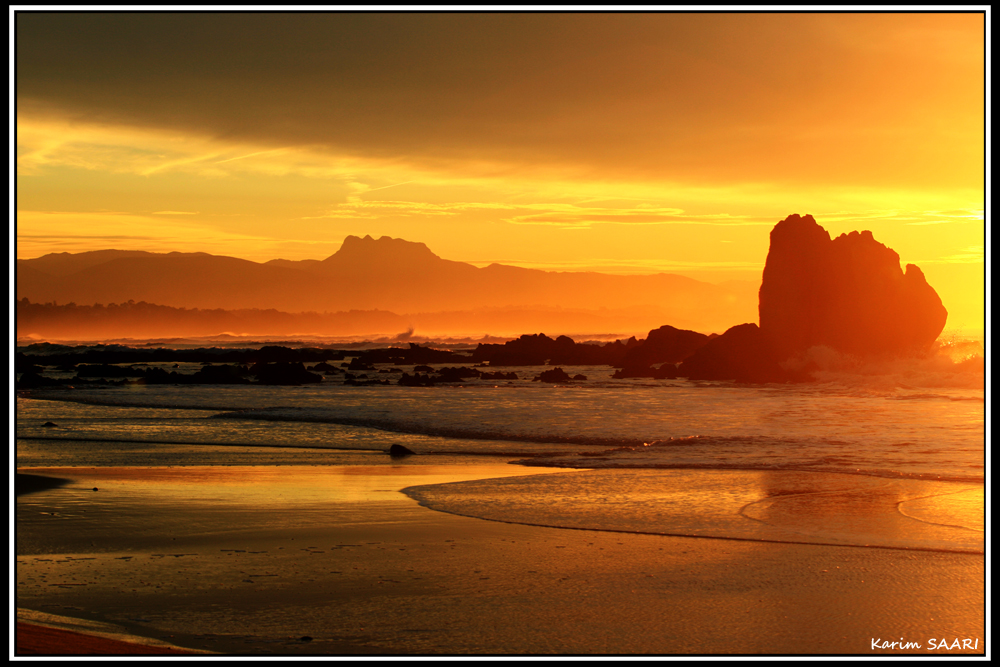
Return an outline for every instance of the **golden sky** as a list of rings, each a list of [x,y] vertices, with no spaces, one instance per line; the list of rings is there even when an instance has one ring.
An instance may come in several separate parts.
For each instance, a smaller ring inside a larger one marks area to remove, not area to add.
[[[760,279],[772,225],[792,213],[811,214],[834,235],[863,228],[923,270],[950,310],[948,328],[984,326],[985,22],[984,13],[534,13],[26,13],[16,13],[17,258],[109,248],[160,251],[201,251],[255,260],[325,258],[349,235],[393,236],[423,242],[443,258],[483,264],[495,261],[537,268],[638,273],[675,272],[706,280]]]

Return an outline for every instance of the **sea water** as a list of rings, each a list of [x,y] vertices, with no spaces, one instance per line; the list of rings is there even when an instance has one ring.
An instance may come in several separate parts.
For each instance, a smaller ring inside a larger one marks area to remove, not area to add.
[[[499,368],[519,373],[518,381],[474,381],[433,387],[347,386],[336,375],[308,386],[210,385],[82,386],[25,393],[17,398],[16,466],[388,465],[387,447],[401,443],[417,455],[394,463],[408,465],[500,461],[524,465],[587,469],[581,472],[411,490],[407,494],[431,508],[484,518],[567,527],[752,539],[981,551],[985,444],[985,397],[982,369],[939,358],[821,371],[810,384],[755,385],[679,380],[612,379],[610,367],[563,367],[588,379],[561,385],[531,381],[542,368]],[[377,366],[373,378],[395,378],[388,366]]]

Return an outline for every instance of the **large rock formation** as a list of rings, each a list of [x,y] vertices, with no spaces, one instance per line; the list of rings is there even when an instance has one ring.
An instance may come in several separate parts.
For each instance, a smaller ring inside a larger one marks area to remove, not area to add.
[[[728,380],[755,382],[809,381],[810,364],[805,353],[814,346],[826,346],[839,352],[861,356],[911,356],[927,351],[944,327],[948,314],[935,291],[926,281],[919,268],[911,264],[901,271],[898,254],[874,239],[871,231],[852,232],[833,239],[811,216],[791,215],[773,228],[759,296],[760,326],[749,324],[736,326],[698,348],[677,367],[677,375],[695,380]]]
[[[770,245],[759,293],[759,314],[760,330],[778,356],[789,358],[817,345],[825,345],[842,352],[860,355],[910,355],[925,352],[936,339],[945,325],[947,313],[940,299],[917,266],[908,263],[904,274],[897,253],[874,239],[870,231],[845,233],[834,239],[810,216],[791,215],[777,224],[770,233]]]

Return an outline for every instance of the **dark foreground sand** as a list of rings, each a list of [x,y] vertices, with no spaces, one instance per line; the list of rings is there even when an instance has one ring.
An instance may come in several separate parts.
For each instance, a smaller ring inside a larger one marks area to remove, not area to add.
[[[978,641],[974,650],[934,650],[931,655],[985,652],[985,560],[982,555],[639,535],[507,524],[431,511],[398,492],[403,487],[468,479],[553,472],[509,466],[386,466],[363,467],[37,469],[26,472],[71,480],[66,484],[17,497],[16,602],[21,609],[113,624],[124,632],[195,650],[252,655],[315,655],[794,654],[927,654],[931,644]],[[902,639],[922,645],[908,650],[871,647]],[[34,634],[18,632],[17,645],[26,652]]]
[[[91,656],[130,655],[134,656],[197,655],[197,652],[172,647],[152,646],[131,641],[126,641],[32,624],[17,622],[15,631],[16,637],[16,656]]]

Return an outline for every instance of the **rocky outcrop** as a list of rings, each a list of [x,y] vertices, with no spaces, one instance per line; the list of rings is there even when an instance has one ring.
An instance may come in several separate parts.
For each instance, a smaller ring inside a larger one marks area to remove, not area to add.
[[[669,325],[665,325],[650,331],[646,339],[627,351],[622,360],[621,365],[624,369],[638,367],[646,368],[654,364],[671,363],[677,363],[682,361],[707,342],[711,336],[693,331],[679,329]]]
[[[577,365],[618,365],[628,350],[639,344],[632,338],[625,342],[617,341],[602,345],[579,343],[564,335],[553,339],[542,333],[530,335],[526,334],[503,344],[479,344],[473,352],[471,360],[478,363],[487,362],[492,366]]]
[[[510,372],[497,371],[493,372],[480,372],[480,379],[487,380],[502,380],[506,381],[517,380],[518,376],[516,372]]]
[[[249,370],[241,366],[235,365],[205,365],[198,371],[192,375],[189,381],[195,384],[249,384]]]
[[[416,373],[412,376],[409,374],[404,372],[397,382],[398,385],[403,386],[423,386],[427,387],[434,386],[435,382],[433,377],[429,375],[424,375],[420,373]]]
[[[533,381],[540,382],[565,383],[570,381],[572,378],[561,368],[557,367],[543,372],[538,376],[533,379]]]
[[[825,346],[842,353],[860,356],[911,356],[925,353],[943,330],[948,313],[918,267],[910,263],[903,272],[896,252],[875,240],[870,231],[845,233],[835,239],[810,216],[791,215],[774,226],[759,295],[760,326],[749,324],[738,325],[702,346],[680,364],[676,374],[695,380],[727,380],[758,383],[808,380],[811,367],[806,357],[810,347]]]
[[[249,374],[255,376],[259,384],[280,385],[289,385],[317,383],[322,381],[322,376],[307,371],[302,362],[277,362],[275,363],[257,363],[249,369]]]
[[[748,323],[732,327],[720,336],[714,338],[699,349],[678,366],[676,375],[693,380],[721,380],[751,383],[761,383],[784,382],[803,378],[796,376],[782,368],[779,356],[756,324]]]
[[[19,390],[61,386],[65,382],[59,380],[46,377],[36,372],[26,372],[17,380],[16,387]]]
[[[790,215],[771,230],[770,245],[759,295],[759,328],[779,356],[792,357],[814,346],[824,345],[844,353],[859,355],[914,355],[926,351],[936,339],[945,325],[947,313],[938,296],[917,266],[908,264],[904,273],[897,253],[874,239],[870,231],[845,233],[835,239],[810,216]]]
[[[445,367],[437,370],[438,377],[436,379],[437,382],[444,383],[456,383],[468,379],[478,379],[480,375],[480,371],[466,367]]]
[[[414,343],[409,343],[408,348],[382,348],[360,351],[355,361],[368,364],[390,363],[400,365],[425,365],[431,363],[445,363],[468,360],[467,356],[445,350],[437,350]]]
[[[629,348],[624,355],[619,365],[621,369],[614,374],[613,378],[656,378],[660,379],[676,377],[675,365],[685,359],[716,335],[708,335],[688,330],[681,330],[669,325],[664,325],[657,329],[650,331],[646,339]],[[659,363],[659,368],[652,368]]]

